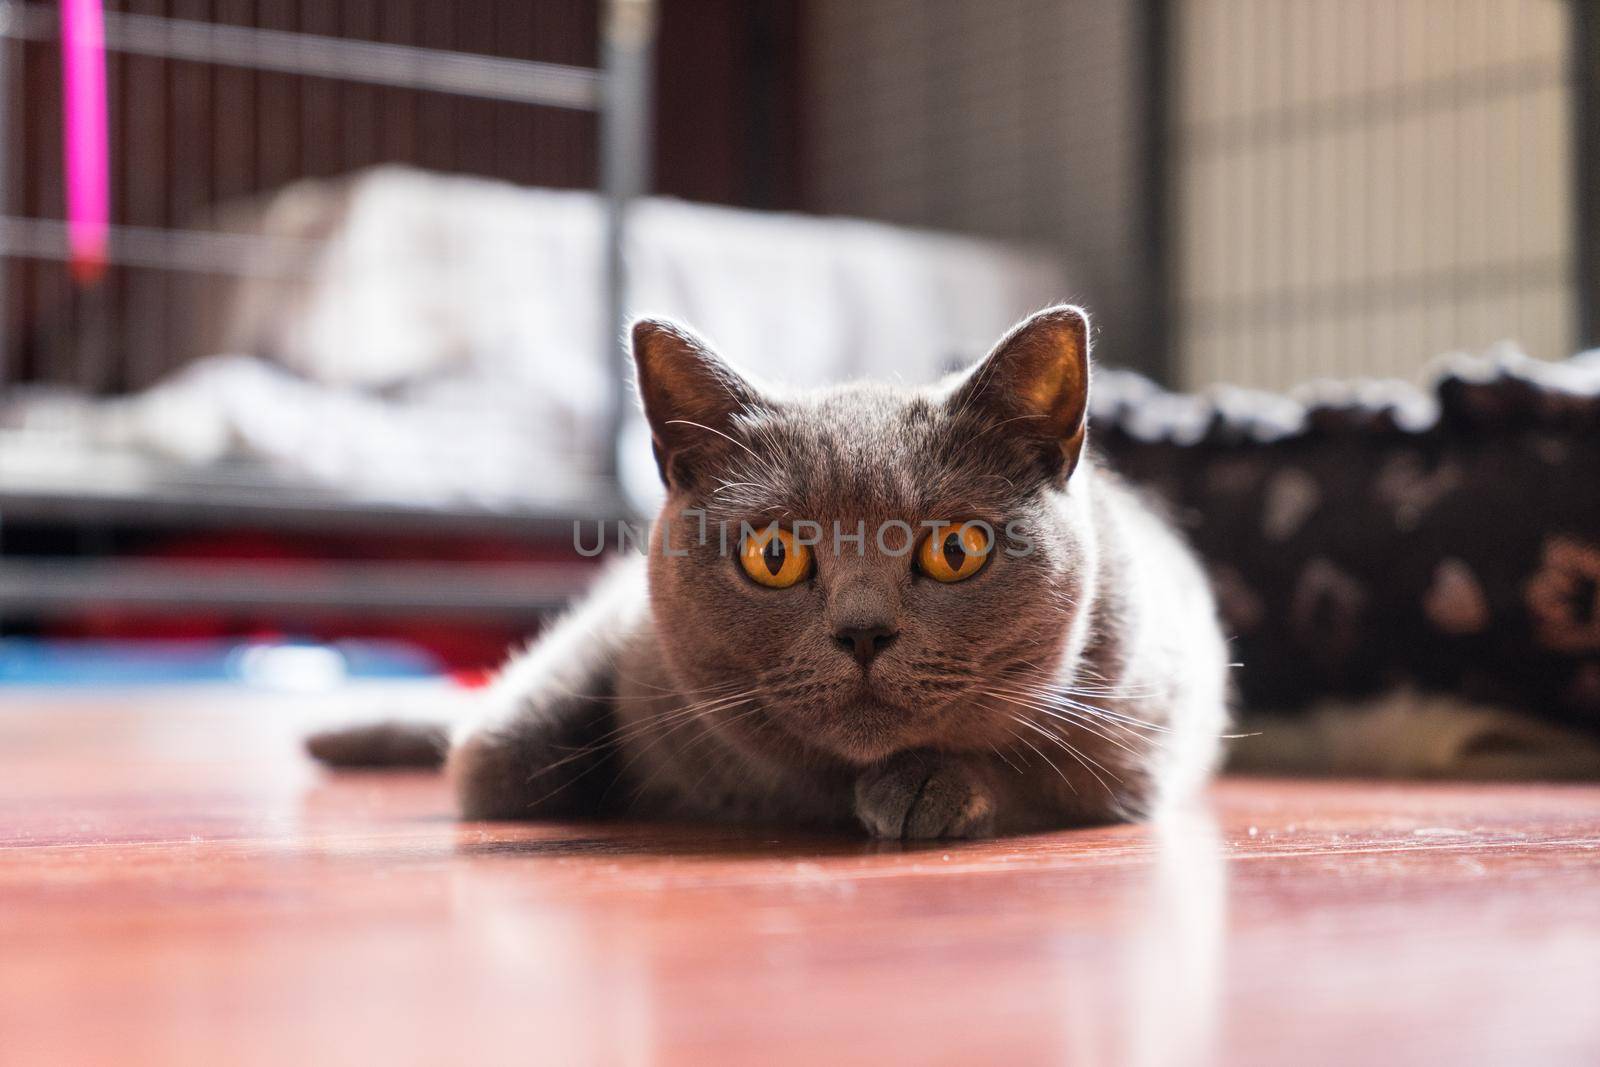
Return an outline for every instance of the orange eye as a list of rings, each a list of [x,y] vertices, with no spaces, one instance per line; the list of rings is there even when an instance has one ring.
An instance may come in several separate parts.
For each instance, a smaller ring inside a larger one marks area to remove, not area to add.
[[[767,528],[746,536],[741,547],[740,562],[746,574],[759,584],[773,588],[786,588],[795,585],[807,576],[811,570],[812,554],[810,547],[797,542],[791,531],[779,528]]]
[[[949,583],[961,581],[971,577],[983,568],[991,549],[991,540],[987,529],[981,524],[969,522],[964,524],[945,524],[933,529],[930,534],[922,543],[917,554],[918,566],[923,573],[939,581]]]

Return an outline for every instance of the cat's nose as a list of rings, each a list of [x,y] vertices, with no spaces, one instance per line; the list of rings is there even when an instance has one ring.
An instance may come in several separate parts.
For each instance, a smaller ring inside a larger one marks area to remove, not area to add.
[[[844,626],[836,630],[834,636],[836,641],[842,648],[851,653],[864,668],[881,652],[897,639],[898,631],[882,625],[873,626]]]

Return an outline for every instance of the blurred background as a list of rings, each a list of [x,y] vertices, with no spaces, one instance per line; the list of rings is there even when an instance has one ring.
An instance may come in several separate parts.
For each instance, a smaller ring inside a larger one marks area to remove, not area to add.
[[[574,522],[592,545],[599,522],[649,513],[656,475],[627,390],[620,326],[633,312],[683,315],[754,372],[803,385],[863,374],[922,381],[976,358],[1011,321],[1044,303],[1073,299],[1096,315],[1098,358],[1188,391],[1223,382],[1279,391],[1321,376],[1420,379],[1435,356],[1508,343],[1550,361],[1600,342],[1600,14],[1584,0],[222,0],[0,0],[0,684],[220,680],[312,689],[353,677],[475,676],[587,582],[595,563],[573,550]]]

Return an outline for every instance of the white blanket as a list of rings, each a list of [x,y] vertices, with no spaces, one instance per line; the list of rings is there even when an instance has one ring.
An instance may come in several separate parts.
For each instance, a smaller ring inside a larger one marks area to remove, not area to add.
[[[245,277],[212,295],[218,332],[204,341],[206,356],[145,394],[101,403],[57,396],[14,396],[0,422],[48,435],[53,447],[134,450],[195,466],[238,458],[258,460],[280,474],[368,498],[446,505],[510,506],[569,496],[606,467],[608,384],[621,373],[622,347],[604,349],[603,202],[593,193],[520,188],[496,182],[383,167],[334,182],[297,182],[266,202],[239,227],[307,250],[284,278]],[[731,360],[764,378],[806,386],[867,374],[922,382],[977,356],[1005,327],[1030,310],[1072,295],[1058,261],[1044,254],[967,238],[911,231],[869,222],[753,212],[648,198],[630,208],[626,244],[631,312],[682,317],[715,341]],[[653,466],[636,415],[620,446],[623,484],[637,505],[647,509],[656,489]]]

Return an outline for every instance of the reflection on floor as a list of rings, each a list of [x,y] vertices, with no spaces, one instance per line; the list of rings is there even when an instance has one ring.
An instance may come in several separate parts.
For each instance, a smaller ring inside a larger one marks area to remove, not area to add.
[[[434,776],[326,776],[300,757],[295,740],[314,716],[305,709],[231,694],[153,699],[0,698],[0,1035],[16,1063],[421,1062],[485,1057],[487,1062],[1038,1062],[1131,1063],[1600,1062],[1600,787],[1479,787],[1235,781],[1217,787],[1207,811],[1158,827],[1123,827],[917,849],[777,831],[626,825],[456,825]]]

